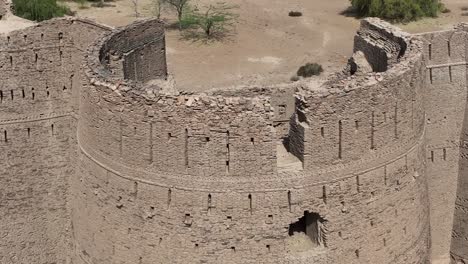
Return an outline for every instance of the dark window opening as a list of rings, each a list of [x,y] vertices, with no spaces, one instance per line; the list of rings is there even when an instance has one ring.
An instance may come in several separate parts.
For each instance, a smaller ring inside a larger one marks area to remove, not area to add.
[[[301,233],[306,234],[308,238],[312,241],[313,245],[317,247],[320,246],[325,245],[324,240],[324,233],[323,235],[325,221],[320,215],[316,213],[311,213],[305,210],[304,216],[300,218],[295,222],[289,225],[289,236],[293,236],[296,233]]]

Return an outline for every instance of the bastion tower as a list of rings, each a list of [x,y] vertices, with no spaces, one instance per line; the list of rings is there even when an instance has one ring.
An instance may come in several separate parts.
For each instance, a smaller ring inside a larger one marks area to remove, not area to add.
[[[463,207],[464,177],[460,177],[457,203],[455,198],[460,153],[459,149],[466,103],[466,60],[467,26],[459,26],[450,31],[411,35],[377,19],[365,19],[354,39],[354,53],[346,67],[318,85],[308,81],[261,87],[241,87],[234,89],[216,89],[201,93],[178,91],[167,74],[164,25],[158,20],[143,20],[126,27],[115,29],[83,19],[65,18],[50,20],[0,36],[0,238],[0,263],[56,264],[253,263],[323,264],[340,263],[424,264],[449,252],[454,208],[456,212],[452,256],[454,263],[467,259],[466,220]],[[465,170],[462,150],[461,176]]]

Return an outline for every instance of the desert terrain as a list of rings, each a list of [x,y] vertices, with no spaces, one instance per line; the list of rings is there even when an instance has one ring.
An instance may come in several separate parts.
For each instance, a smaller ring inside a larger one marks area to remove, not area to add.
[[[341,68],[352,53],[353,37],[359,26],[359,19],[343,13],[349,6],[349,0],[318,1],[294,0],[290,1],[270,0],[231,0],[227,2],[239,6],[236,11],[239,15],[235,28],[228,37],[221,41],[205,44],[182,39],[180,32],[175,29],[167,29],[168,61],[169,71],[175,78],[179,89],[194,91],[200,91],[217,87],[240,85],[270,84],[281,82],[288,82],[300,66],[308,62],[317,62],[324,66],[324,76]],[[109,6],[102,8],[91,7],[81,10],[77,4],[68,3],[78,16],[93,19],[112,26],[122,26],[130,23],[136,19],[132,0],[117,0],[108,2]],[[435,19],[430,18],[399,26],[410,32],[421,32],[444,29],[462,21],[468,22],[468,16],[462,16],[461,7],[468,5],[465,0],[445,0],[445,5],[452,11]],[[140,18],[154,16],[154,0],[139,0]],[[175,22],[175,13],[169,8],[164,8],[161,18],[169,24]],[[201,6],[216,2],[215,0],[194,0],[193,4]],[[288,11],[302,11],[303,17],[288,17]]]

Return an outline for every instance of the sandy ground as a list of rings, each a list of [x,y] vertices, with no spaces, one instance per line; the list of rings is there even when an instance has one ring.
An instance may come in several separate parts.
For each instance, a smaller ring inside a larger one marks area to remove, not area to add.
[[[178,88],[193,91],[199,91],[217,87],[230,86],[242,84],[270,84],[289,81],[299,67],[307,62],[318,62],[324,66],[326,74],[342,68],[352,53],[353,37],[359,26],[359,19],[341,14],[349,5],[349,0],[292,0],[288,1],[274,0],[229,0],[228,3],[240,6],[237,10],[239,17],[235,29],[230,36],[222,41],[206,44],[183,40],[178,30],[167,30],[168,60],[169,72],[174,75]],[[112,26],[123,26],[135,20],[134,7],[131,0],[116,0],[109,3],[111,7],[79,9],[76,4],[71,4],[78,16],[87,17]],[[467,0],[446,0],[446,6],[453,11],[447,14],[442,14],[438,19],[424,19],[417,22],[399,26],[410,32],[421,32],[448,28],[460,21],[468,21],[468,16],[462,16],[461,6],[468,6]],[[154,0],[139,0],[139,11],[143,18],[154,14]],[[165,9],[161,17],[169,22],[174,21],[173,11]],[[288,11],[302,11],[303,17],[288,17]],[[191,0],[198,5],[203,5],[217,0]]]
[[[18,30],[24,28],[34,25],[35,23],[28,20],[11,15],[7,15],[0,23],[0,34],[6,34],[14,30]]]

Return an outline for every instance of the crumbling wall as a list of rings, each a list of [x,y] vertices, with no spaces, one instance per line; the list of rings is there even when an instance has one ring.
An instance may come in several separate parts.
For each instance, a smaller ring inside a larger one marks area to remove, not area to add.
[[[424,40],[424,54],[427,70],[425,75],[427,86],[425,94],[427,137],[427,145],[426,149],[427,163],[428,183],[431,211],[432,254],[434,260],[448,258],[455,202],[458,171],[459,149],[459,141],[462,129],[467,90],[466,73],[466,49],[467,33],[459,29],[426,33],[420,35]]]
[[[0,263],[68,263],[72,241],[69,235],[70,225],[68,192],[69,188],[68,181],[73,172],[71,157],[74,144],[75,118],[72,100],[79,92],[80,84],[76,82],[73,76],[77,75],[80,63],[79,55],[82,51],[75,48],[73,40],[80,37],[82,43],[91,41],[98,36],[99,28],[87,28],[88,39],[83,35],[75,35],[68,29],[81,23],[79,20],[61,19],[48,21],[23,30],[15,31],[0,39],[0,73],[2,80],[0,87],[0,106],[1,112],[0,129],[2,137],[0,143],[2,166],[0,166],[0,207],[2,211],[0,222],[2,237],[0,244]]]
[[[387,30],[405,42],[407,47],[397,63],[383,73],[371,73],[364,76],[350,76],[343,80],[327,84],[326,89],[304,90],[298,98],[296,114],[292,125],[298,133],[293,133],[291,150],[304,162],[304,177],[308,177],[310,182],[321,182],[322,186],[315,191],[323,198],[330,215],[325,216],[329,223],[329,229],[342,233],[348,226],[356,224],[353,219],[360,219],[358,211],[366,216],[358,224],[363,233],[353,230],[352,238],[353,244],[341,243],[334,252],[343,257],[336,260],[339,264],[347,259],[359,263],[422,263],[429,258],[429,216],[424,161],[424,89],[425,85],[422,43],[406,34]],[[393,223],[387,222],[390,216],[378,211],[380,206],[394,210]],[[381,30],[388,28],[388,24],[373,20],[368,20]],[[347,178],[347,183],[334,183]],[[335,211],[331,208],[341,208],[343,212]],[[372,203],[361,204],[366,199]],[[349,214],[345,220],[342,214]],[[375,241],[371,245],[365,241]],[[374,239],[381,238],[381,243]]]
[[[367,60],[370,64],[374,72],[383,72],[393,65],[397,63],[400,57],[406,52],[407,45],[401,37],[395,34],[396,30],[385,28],[381,28],[369,21],[364,20],[361,24],[361,27],[355,37],[354,42],[354,52],[361,51],[364,53]]]
[[[107,63],[106,69],[111,73],[126,79],[141,82],[146,82],[155,79],[166,79],[167,75],[167,69],[165,53],[165,45],[164,24],[160,21],[153,20],[134,23],[123,30],[118,30],[106,44],[101,51],[100,58]]]
[[[255,95],[254,89],[243,91],[216,91],[206,94],[165,95],[156,88],[142,86],[130,80],[124,80],[123,68],[112,68],[114,74],[110,74],[108,61],[101,51],[112,36],[97,43],[89,55],[88,66],[89,84],[83,89],[78,130],[79,156],[76,176],[73,180],[73,223],[76,246],[73,258],[76,263],[322,263],[427,263],[429,255],[429,216],[424,161],[424,116],[422,94],[424,85],[421,43],[407,35],[398,35],[409,45],[396,65],[384,73],[365,76],[345,83],[345,87],[322,87],[316,91],[307,88],[298,96],[297,107],[289,137],[293,144],[302,145],[302,167],[279,168],[277,164],[277,136],[274,127],[277,116],[274,91]],[[304,216],[305,211],[318,215],[322,222],[313,228],[304,227],[304,233],[316,230],[317,241],[302,240],[310,236],[289,232],[290,226]],[[368,20],[382,29],[390,26],[377,21]]]

